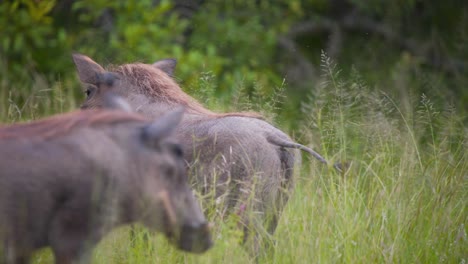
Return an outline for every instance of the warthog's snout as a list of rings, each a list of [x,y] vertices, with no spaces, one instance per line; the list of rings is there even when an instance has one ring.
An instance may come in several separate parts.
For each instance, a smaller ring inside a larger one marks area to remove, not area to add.
[[[164,227],[163,231],[170,242],[182,250],[194,253],[202,253],[208,250],[212,245],[210,225],[206,220],[194,198],[187,188],[188,195],[190,194],[186,201],[190,206],[185,203],[174,203],[180,206],[174,206],[170,199],[168,191],[162,191],[157,195],[158,200],[162,202],[163,211]],[[183,208],[183,213],[177,214],[177,208]]]
[[[178,243],[178,247],[183,250],[190,252],[197,253],[202,253],[209,249],[213,244],[211,239],[210,230],[210,225],[206,222],[200,224],[196,224],[184,225],[182,228],[179,242]]]

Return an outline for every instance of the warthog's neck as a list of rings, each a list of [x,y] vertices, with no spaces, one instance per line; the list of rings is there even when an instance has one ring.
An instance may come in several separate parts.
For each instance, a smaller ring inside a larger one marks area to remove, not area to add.
[[[181,105],[177,103],[167,100],[160,100],[152,98],[148,98],[147,96],[140,94],[127,94],[127,100],[133,110],[149,118],[157,118],[164,113]],[[204,119],[215,114],[210,111],[206,109],[206,113],[195,110],[186,105],[187,106],[186,113],[183,119],[189,119],[193,120]]]
[[[159,117],[162,113],[166,112],[175,106],[170,103],[160,101],[156,101],[151,99],[144,95],[138,94],[130,94],[127,96],[127,100],[131,107],[134,111],[140,113],[145,116],[151,118],[155,118]]]

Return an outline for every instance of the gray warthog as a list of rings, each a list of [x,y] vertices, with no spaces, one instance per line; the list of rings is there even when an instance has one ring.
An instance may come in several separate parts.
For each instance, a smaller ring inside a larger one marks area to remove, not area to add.
[[[168,137],[181,120],[183,110],[179,109],[168,113],[153,122],[140,115],[121,111],[97,110],[86,110],[53,116],[43,120],[0,127],[0,243],[0,263],[27,263],[33,250],[51,245],[56,263],[69,263],[73,261],[88,262],[92,248],[103,236],[116,226],[139,221],[152,230],[164,233],[167,238],[180,249],[200,253],[211,247],[211,239],[206,220],[188,184],[185,164],[180,146]]]
[[[187,108],[182,123],[176,130],[175,136],[179,139],[192,172],[194,185],[204,195],[213,193],[217,204],[222,204],[216,212],[236,212],[241,214],[245,230],[244,241],[248,238],[248,229],[255,228],[256,236],[251,237],[253,253],[258,253],[258,248],[261,243],[261,239],[273,233],[276,227],[281,211],[288,199],[289,192],[293,186],[293,178],[295,163],[300,163],[300,156],[297,149],[303,150],[311,154],[326,165],[325,159],[312,150],[293,141],[283,132],[261,119],[259,115],[252,113],[235,113],[217,114],[205,108],[181,89],[171,76],[176,64],[176,60],[166,59],[150,65],[137,63],[112,67],[108,70],[119,77],[119,81],[112,87],[112,91],[124,97],[134,110],[153,118],[179,105],[183,105]],[[103,106],[102,90],[96,86],[96,75],[107,72],[104,68],[86,56],[74,53],[73,57],[81,81],[85,84],[86,101],[82,104],[82,108],[97,108]]]

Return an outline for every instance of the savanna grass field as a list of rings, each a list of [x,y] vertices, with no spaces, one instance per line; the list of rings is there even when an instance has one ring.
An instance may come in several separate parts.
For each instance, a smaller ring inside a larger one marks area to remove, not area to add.
[[[113,56],[99,53],[102,42],[94,46],[79,39],[96,33],[99,29],[84,31],[89,22],[85,19],[80,25],[83,35],[72,35],[74,43],[63,35],[52,45],[63,43],[68,49],[58,50],[67,73],[54,72],[54,67],[34,62],[50,55],[51,60],[57,58],[57,54],[47,53],[37,57],[35,52],[52,52],[46,48],[34,49],[34,40],[15,48],[15,36],[29,36],[30,32],[5,31],[0,61],[0,123],[5,124],[34,120],[55,114],[76,110],[84,99],[80,84],[71,64],[71,49],[101,56],[103,63],[153,62],[153,57],[172,56],[180,59],[175,75],[182,88],[209,108],[218,112],[252,110],[262,113],[268,121],[286,132],[299,142],[312,148],[332,162],[347,162],[350,168],[342,173],[321,164],[304,153],[302,157],[302,165],[295,179],[295,187],[281,217],[277,230],[271,239],[274,246],[256,262],[264,263],[468,263],[468,173],[467,82],[466,67],[459,75],[428,67],[416,59],[411,52],[369,41],[373,49],[360,50],[363,41],[354,39],[341,56],[332,57],[327,51],[307,51],[310,60],[316,64],[316,79],[302,82],[296,90],[286,75],[274,75],[263,57],[267,51],[234,49],[227,55],[221,49],[197,53],[196,44],[201,35],[190,44],[168,48],[169,42],[154,45],[155,54],[146,56],[150,39],[130,45],[131,33],[140,34],[140,29],[125,29],[125,22],[139,23],[129,16],[113,19],[115,35],[109,35],[110,51],[126,53]],[[107,235],[93,251],[93,263],[256,263],[241,245],[242,235],[236,215],[224,215],[214,209],[205,213],[213,224],[214,247],[202,255],[184,253],[171,246],[164,237],[137,226],[136,236],[130,236],[130,226],[122,227]],[[247,37],[251,33],[263,34],[261,26],[273,21],[236,28],[235,18],[225,37],[230,44],[229,32],[237,30],[246,36],[247,46],[257,44]],[[52,263],[53,259],[50,249],[42,249],[34,255],[32,263]],[[179,21],[170,14],[169,19],[156,27],[162,27],[162,40],[172,33],[168,28]],[[242,61],[244,55],[255,61],[246,70],[235,63],[229,64],[237,54]],[[172,8],[171,1],[163,1],[152,11],[162,15]],[[17,14],[29,14],[28,1],[12,1],[18,3]],[[55,15],[58,3],[54,4],[44,16],[59,20],[65,18]],[[209,4],[208,9],[235,13],[235,6],[230,8]],[[90,11],[88,19],[92,19],[105,5],[98,0],[96,10]],[[375,52],[380,52],[382,65],[367,59]],[[86,8],[87,1],[75,1],[75,10]],[[264,42],[271,49],[276,31]],[[1,1],[2,12],[14,7]],[[467,47],[468,33],[459,45]],[[203,21],[196,11],[191,20]],[[145,23],[157,23],[144,15]],[[198,61],[206,59],[214,63],[204,62],[199,68]],[[148,9],[135,3],[133,9]],[[177,26],[172,34],[182,34]],[[131,12],[113,6],[119,12]],[[276,10],[274,5],[262,8]],[[297,7],[286,5],[290,11]],[[249,5],[245,10],[254,12]],[[204,19],[214,19],[212,14]]]
[[[461,120],[462,115],[453,108],[436,109],[428,95],[406,95],[404,102],[376,89],[372,92],[356,75],[353,80],[340,77],[338,67],[326,57],[322,56],[323,82],[314,89],[315,100],[303,104],[307,119],[302,120],[303,137],[313,143],[315,148],[331,160],[345,160],[350,162],[350,169],[342,174],[305,156],[295,189],[282,217],[278,228],[273,238],[275,242],[273,252],[261,259],[260,263],[465,263],[467,256],[467,216],[468,192],[467,179],[468,163],[466,151],[467,145],[467,131]],[[142,227],[136,237],[130,238],[129,226],[116,230],[106,237],[94,251],[94,263],[248,263],[252,260],[239,243],[242,239],[242,233],[238,230],[235,215],[221,223],[216,212],[207,212],[215,224],[213,236],[215,240],[214,247],[203,255],[193,255],[180,252],[170,246],[162,235],[152,235]],[[2,123],[8,123],[21,120],[31,120],[51,114],[64,112],[75,109],[77,102],[60,81],[46,89],[38,79],[36,94],[29,95],[23,105],[19,105],[6,94],[2,94]],[[34,263],[48,263],[53,260],[49,250],[44,250],[35,255]],[[9,91],[9,87],[2,86],[2,92]]]

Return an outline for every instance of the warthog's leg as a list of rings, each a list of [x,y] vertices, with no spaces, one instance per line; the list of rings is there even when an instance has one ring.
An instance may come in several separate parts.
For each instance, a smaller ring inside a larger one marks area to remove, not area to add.
[[[10,234],[6,234],[2,237],[0,237],[3,241],[2,247],[0,250],[0,263],[5,264],[15,264],[28,263],[32,252],[33,251],[32,246],[29,242],[32,241],[26,241],[23,239],[18,240],[17,238],[25,237],[26,236],[17,233],[11,232],[7,232]],[[8,231],[13,231],[12,229]]]
[[[0,251],[0,263],[5,264],[25,264],[29,263],[30,255],[31,252],[26,250],[20,250],[23,252],[19,252],[14,249],[14,247],[11,247],[7,245],[6,244],[2,250],[4,252]]]
[[[72,231],[61,235],[55,235],[51,241],[51,245],[54,255],[56,264],[82,263],[90,263],[91,257],[92,248],[91,244],[85,244],[86,240],[85,241],[86,237]]]
[[[243,195],[238,206],[238,214],[241,216],[244,227],[244,242],[251,255],[257,259],[263,255],[267,255],[273,249],[274,243],[273,236],[279,221],[281,214],[289,199],[294,183],[294,178],[295,170],[300,164],[300,158],[297,150],[290,151],[285,149],[278,149],[279,159],[268,168],[264,167],[252,176],[248,177],[252,182],[243,185],[242,190]]]
[[[282,212],[288,201],[294,187],[295,179],[298,175],[300,170],[301,163],[301,159],[300,152],[294,149],[290,150],[285,149],[281,149],[279,153],[281,164],[281,168],[279,172],[278,172],[281,177],[281,183],[276,196],[276,201],[273,205],[271,217],[267,227],[268,232],[272,235],[275,231],[279,221]]]
[[[89,225],[87,217],[82,213],[87,210],[79,210],[74,206],[68,205],[67,208],[61,209],[56,213],[52,221],[49,236],[50,245],[53,251],[55,258],[57,264],[80,263],[90,263],[91,251],[94,242],[88,241]]]
[[[241,196],[236,210],[238,215],[241,217],[241,225],[243,226],[244,236],[244,245],[251,256],[255,259],[267,254],[273,243],[272,234],[270,231],[274,232],[277,224],[278,214],[273,203],[276,201],[277,189],[270,190],[270,192],[264,192],[266,183],[262,180],[258,180],[260,177],[252,176],[252,182],[245,184],[241,188],[242,195]]]

